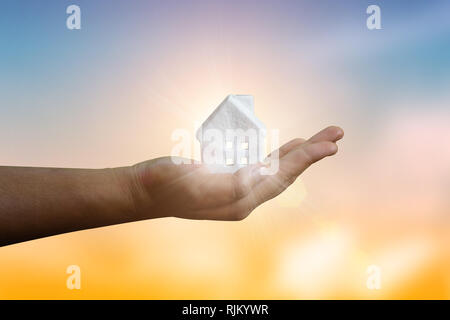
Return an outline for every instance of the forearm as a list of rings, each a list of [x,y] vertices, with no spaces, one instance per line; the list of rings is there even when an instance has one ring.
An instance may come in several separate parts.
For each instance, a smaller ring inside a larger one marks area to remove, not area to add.
[[[137,220],[131,193],[130,174],[131,169],[127,167],[114,169],[67,169],[45,168],[0,167],[0,246],[62,233]]]

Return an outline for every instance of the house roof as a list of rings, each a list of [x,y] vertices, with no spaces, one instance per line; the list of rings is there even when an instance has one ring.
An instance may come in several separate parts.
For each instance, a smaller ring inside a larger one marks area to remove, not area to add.
[[[202,128],[208,125],[223,109],[228,107],[232,105],[248,119],[253,124],[260,130],[265,134],[266,132],[266,128],[264,124],[258,119],[254,113],[254,109],[253,96],[249,95],[228,95],[203,123],[199,129],[196,134],[197,139],[201,141],[200,133]]]

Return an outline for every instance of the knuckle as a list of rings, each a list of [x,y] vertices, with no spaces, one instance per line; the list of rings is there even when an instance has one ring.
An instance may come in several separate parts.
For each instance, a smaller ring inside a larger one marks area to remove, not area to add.
[[[304,148],[300,148],[299,151],[298,155],[298,159],[299,163],[301,161],[307,164],[307,165],[311,165],[314,162],[312,157]]]

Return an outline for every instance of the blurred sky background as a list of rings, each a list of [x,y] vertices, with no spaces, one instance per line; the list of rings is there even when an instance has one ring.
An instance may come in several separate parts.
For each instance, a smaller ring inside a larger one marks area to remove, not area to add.
[[[334,1],[330,0],[304,1],[138,1],[62,0],[42,1],[2,0],[0,4],[0,165],[102,168],[127,165],[169,154],[174,144],[170,136],[177,127],[191,130],[193,141],[194,129],[229,93],[254,94],[256,115],[271,129],[279,129],[281,143],[295,137],[308,137],[331,123],[343,127],[346,134],[337,156],[318,163],[298,179],[284,194],[256,209],[248,219],[238,223],[159,219],[73,233],[0,248],[0,298],[75,298],[209,298],[213,299],[266,298],[274,299],[323,298],[450,298],[450,1],[438,1]],[[66,289],[66,267],[72,264],[81,266],[82,290]],[[73,3],[81,6],[81,30],[66,29],[66,8]],[[382,30],[368,30],[366,8],[373,3],[381,7]],[[374,264],[382,269],[382,289],[370,290],[366,287],[367,267]]]

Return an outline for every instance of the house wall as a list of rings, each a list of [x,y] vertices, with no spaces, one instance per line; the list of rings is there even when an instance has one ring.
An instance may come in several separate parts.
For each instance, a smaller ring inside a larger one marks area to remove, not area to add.
[[[217,172],[234,172],[242,167],[262,161],[265,157],[265,137],[263,133],[254,129],[243,130],[241,129],[230,129],[225,132],[219,130],[215,130],[204,132],[201,145],[202,162],[208,165]]]

